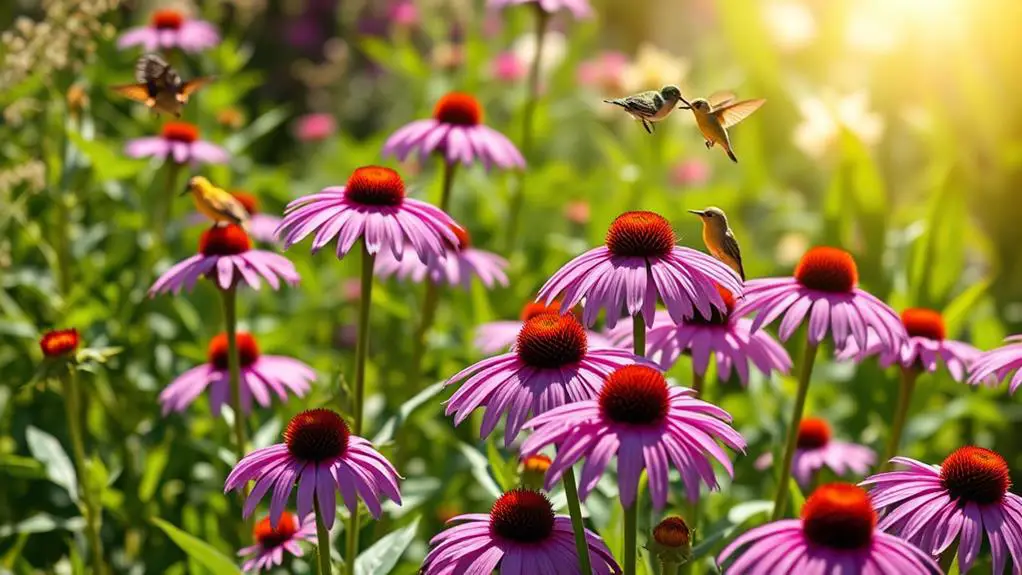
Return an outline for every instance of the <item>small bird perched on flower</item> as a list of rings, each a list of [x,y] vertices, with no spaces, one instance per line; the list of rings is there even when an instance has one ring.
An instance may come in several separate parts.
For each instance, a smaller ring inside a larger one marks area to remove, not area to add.
[[[733,152],[727,128],[733,127],[753,113],[765,103],[766,99],[757,99],[740,101],[736,102],[734,93],[728,92],[718,92],[705,99],[700,98],[689,102],[681,98],[684,105],[680,108],[692,110],[699,128],[705,139],[705,144],[708,149],[718,144],[722,147],[732,161],[738,163],[737,158]]]
[[[677,106],[678,102],[684,102],[679,88],[674,85],[668,85],[657,91],[647,91],[622,98],[603,101],[621,107],[634,118],[640,121],[648,133],[652,134],[655,128],[654,123],[661,121],[669,116]]]
[[[740,276],[743,281],[746,279],[739,245],[729,225],[725,212],[718,207],[709,207],[703,210],[687,210],[703,219],[702,237],[707,248],[713,256],[734,270]]]
[[[189,179],[187,187],[181,195],[191,192],[198,211],[215,222],[218,226],[230,223],[237,224],[247,229],[250,215],[242,203],[238,198],[226,191],[213,185],[207,178],[200,176],[194,176]]]
[[[114,92],[143,103],[152,110],[180,117],[183,106],[188,102],[190,95],[213,79],[212,77],[201,77],[186,81],[164,60],[159,55],[147,54],[140,57],[135,66],[135,83],[110,87]]]

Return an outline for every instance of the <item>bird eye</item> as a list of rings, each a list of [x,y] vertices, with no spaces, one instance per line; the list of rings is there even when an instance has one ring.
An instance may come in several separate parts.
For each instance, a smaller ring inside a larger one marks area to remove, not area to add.
[[[707,212],[706,217],[710,218],[714,217],[714,214],[711,212]]]

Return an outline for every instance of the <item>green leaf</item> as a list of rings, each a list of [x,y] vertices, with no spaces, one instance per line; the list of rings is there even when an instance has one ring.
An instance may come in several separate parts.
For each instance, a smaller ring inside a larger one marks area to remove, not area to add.
[[[151,522],[160,529],[191,558],[214,573],[219,574],[241,574],[240,570],[233,561],[216,549],[203,541],[159,518],[151,518]]]
[[[75,517],[67,519],[57,518],[44,513],[39,513],[28,518],[14,525],[6,525],[0,526],[0,538],[7,537],[14,534],[30,534],[45,533],[60,529],[70,531],[81,531],[85,526],[85,521],[83,517]]]
[[[794,478],[792,476],[789,480],[789,495],[794,516],[796,517],[800,516],[802,508],[805,503],[805,497],[800,487]]]
[[[991,278],[987,278],[970,286],[950,302],[944,309],[942,314],[945,322],[948,337],[960,333],[968,317],[975,311],[976,307],[985,295],[992,282]]]
[[[31,454],[43,464],[46,470],[47,476],[51,481],[65,488],[73,501],[78,502],[78,484],[75,470],[71,461],[57,439],[51,435],[33,426],[28,426],[26,430],[26,438]]]
[[[233,154],[239,154],[248,148],[252,143],[280,126],[289,117],[289,110],[284,107],[278,107],[267,112],[258,117],[242,130],[228,138],[223,145]]]
[[[105,143],[97,140],[87,140],[78,132],[69,129],[67,136],[82,153],[87,157],[99,180],[104,181],[126,179],[138,173],[144,167],[145,162],[127,158],[120,151]]]
[[[516,487],[518,483],[517,462],[513,457],[509,460],[505,460],[491,438],[486,441],[488,462],[494,478],[501,490],[505,492]]]
[[[385,421],[373,439],[373,445],[379,446],[392,440],[397,429],[403,423],[417,410],[439,394],[443,390],[444,382],[437,382],[427,387],[401,405],[396,414]]]
[[[141,479],[138,492],[140,501],[145,502],[149,501],[155,492],[160,479],[169,459],[169,446],[167,442],[152,449],[147,454],[144,466],[145,470]]]
[[[503,493],[498,485],[490,474],[488,470],[489,465],[487,459],[473,447],[463,442],[458,442],[458,448],[469,462],[473,475],[482,487],[495,499],[499,498]]]
[[[420,518],[416,517],[409,525],[392,532],[381,538],[357,557],[354,567],[355,575],[388,575],[396,565],[415,538]]]

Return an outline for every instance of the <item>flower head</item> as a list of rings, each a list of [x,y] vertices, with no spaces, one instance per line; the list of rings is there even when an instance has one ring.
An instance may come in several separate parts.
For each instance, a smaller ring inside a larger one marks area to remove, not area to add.
[[[513,351],[478,362],[451,377],[445,385],[463,382],[447,403],[446,414],[455,416],[455,425],[461,424],[477,406],[485,408],[480,435],[486,437],[492,432],[502,415],[506,414],[505,445],[510,445],[531,413],[537,415],[567,403],[595,397],[602,385],[604,377],[616,368],[642,360],[627,350],[591,347],[587,333],[583,326],[571,315],[541,314],[527,320],[519,332]]]
[[[870,329],[875,332],[883,349],[897,352],[908,336],[896,313],[886,304],[874,296],[858,287],[858,271],[855,261],[847,251],[829,247],[814,247],[804,254],[795,269],[793,277],[754,279],[745,283],[745,299],[734,313],[741,317],[754,311],[758,313],[751,326],[752,332],[784,315],[778,333],[781,340],[786,341],[804,320],[809,319],[808,331],[809,341],[815,345],[820,343],[830,331],[835,342],[842,347],[851,337],[860,348],[867,346],[867,334]]]
[[[662,520],[653,530],[652,538],[648,544],[648,549],[664,563],[681,563],[688,560],[691,552],[691,529],[680,516],[669,516]]]
[[[415,151],[423,159],[435,152],[443,156],[448,164],[459,162],[468,166],[480,160],[488,169],[494,165],[503,169],[522,168],[526,165],[521,154],[506,136],[483,124],[483,108],[475,97],[467,93],[451,92],[442,97],[435,105],[433,118],[415,121],[400,128],[389,137],[384,145],[383,154],[396,156],[401,161]]]
[[[160,135],[153,137],[145,137],[129,140],[125,147],[125,154],[133,158],[155,157],[165,160],[171,157],[175,163],[182,164],[191,162],[198,163],[219,164],[228,162],[230,156],[226,150],[212,143],[199,139],[199,131],[197,126],[185,122],[169,121],[164,124]]]
[[[544,481],[544,477],[552,462],[549,456],[541,454],[534,455],[522,458],[521,465],[521,484],[525,487],[538,490],[543,488]]]
[[[502,82],[513,83],[517,82],[525,78],[528,72],[527,64],[519,59],[515,53],[510,51],[505,51],[494,56],[490,63],[490,75],[494,78]]]
[[[321,141],[329,138],[335,133],[337,128],[335,119],[332,115],[324,113],[314,113],[301,116],[295,121],[294,128],[294,134],[297,139],[304,142],[310,142]]]
[[[589,17],[593,11],[588,0],[487,0],[487,7],[496,9],[505,8],[510,6],[534,3],[545,12],[550,13],[555,13],[562,9],[569,10],[574,18],[579,19]]]
[[[713,308],[724,310],[726,306],[716,287],[718,283],[733,294],[742,294],[740,279],[732,270],[717,260],[699,251],[675,245],[675,234],[669,222],[657,213],[645,211],[623,213],[615,219],[607,232],[605,246],[593,249],[577,257],[558,270],[542,287],[538,297],[549,303],[563,294],[562,308],[568,310],[585,299],[583,318],[585,325],[592,325],[601,309],[606,309],[607,326],[613,328],[623,311],[630,315],[642,314],[647,326],[652,325],[658,297],[676,323],[691,317],[698,311],[703,317],[711,317]]]
[[[450,228],[458,239],[458,245],[450,245],[445,258],[429,257],[426,262],[412,258],[397,259],[387,252],[383,253],[377,261],[375,269],[376,275],[380,277],[394,276],[402,280],[410,279],[420,283],[428,277],[431,283],[455,286],[459,285],[466,290],[470,289],[472,277],[477,277],[485,287],[491,288],[497,285],[508,286],[508,279],[505,271],[509,264],[504,258],[492,252],[475,248],[466,229],[454,223]]]
[[[271,401],[271,392],[282,401],[287,401],[289,392],[300,398],[307,393],[316,377],[314,370],[298,360],[283,356],[262,355],[255,339],[250,333],[240,332],[236,336],[240,368],[240,393],[242,409],[246,414],[250,412],[253,397],[261,407],[268,407]],[[208,348],[208,361],[183,373],[162,391],[159,397],[163,414],[182,411],[189,405],[205,390],[209,387],[211,411],[218,416],[222,406],[228,402],[230,392],[227,337],[224,332],[211,339]]]
[[[886,511],[878,527],[914,544],[930,555],[940,555],[958,539],[958,557],[961,573],[968,572],[977,557],[985,533],[989,540],[993,558],[993,573],[1003,573],[1009,554],[1014,562],[1014,573],[1022,567],[1022,498],[1009,491],[1011,481],[1007,462],[995,451],[966,445],[951,453],[940,466],[930,465],[905,457],[895,457],[890,461],[903,465],[906,469],[873,475],[861,484],[870,485],[873,505],[877,511]]]
[[[424,559],[420,571],[421,575],[445,575],[455,573],[490,573],[495,570],[502,575],[526,573],[538,575],[580,575],[579,563],[574,550],[574,537],[570,517],[555,514],[548,499],[540,492],[527,489],[515,489],[505,493],[495,502],[489,514],[467,514],[454,517],[447,523],[457,523],[432,539],[430,543],[433,548]],[[620,574],[621,570],[609,550],[598,535],[586,529],[585,535],[594,575]]]
[[[814,476],[820,469],[827,467],[839,476],[852,473],[860,477],[869,471],[870,467],[875,463],[876,455],[873,450],[865,446],[833,439],[831,427],[825,419],[812,417],[807,417],[800,420],[797,438],[797,446],[792,462],[792,474],[798,483],[804,487],[811,485]],[[772,454],[768,452],[756,460],[755,465],[757,469],[768,469],[773,462]]]
[[[999,382],[1015,372],[1010,382],[1009,392],[1014,393],[1022,383],[1022,341],[1022,334],[1008,337],[1005,345],[977,356],[972,365],[968,381],[971,385],[976,385],[981,382],[988,381]]]
[[[730,415],[718,407],[694,398],[692,390],[668,385],[659,370],[643,365],[630,365],[619,368],[607,377],[597,398],[573,402],[540,415],[525,424],[535,432],[522,445],[522,454],[530,455],[549,445],[557,445],[557,455],[547,475],[547,489],[556,482],[567,468],[586,457],[579,481],[579,496],[584,499],[600,479],[612,456],[617,455],[618,483],[622,505],[628,509],[635,501],[639,477],[644,468],[647,472],[651,497],[655,508],[662,508],[667,502],[668,470],[672,463],[680,473],[690,500],[695,501],[698,496],[700,479],[713,490],[719,487],[710,460],[717,460],[731,476],[734,470],[727,454],[718,444],[718,440],[734,450],[745,450],[745,441],[729,424]]]
[[[822,486],[810,495],[803,507],[801,519],[780,520],[752,529],[739,537],[721,552],[717,562],[730,564],[722,571],[726,574],[738,575],[754,571],[765,575],[787,575],[791,573],[873,573],[879,575],[940,574],[941,570],[931,557],[908,542],[877,530],[875,513],[870,504],[870,498],[863,489],[850,484],[834,483]]]
[[[303,541],[316,542],[316,527],[312,515],[301,520],[292,514],[285,511],[281,515],[276,527],[272,526],[268,516],[256,523],[253,533],[254,545],[241,549],[237,554],[246,559],[243,568],[243,572],[269,571],[282,564],[285,552],[300,558],[304,553],[299,543]]]
[[[299,413],[291,419],[284,432],[284,442],[254,451],[243,458],[232,470],[225,483],[225,492],[242,488],[250,479],[256,483],[245,503],[243,514],[246,519],[271,488],[273,493],[270,505],[270,526],[278,526],[291,491],[297,486],[297,513],[303,517],[312,512],[314,496],[328,529],[334,524],[336,506],[335,492],[339,490],[344,504],[353,513],[357,513],[360,498],[375,518],[381,515],[381,494],[400,504],[401,500],[397,484],[398,476],[392,465],[365,439],[351,434],[347,425],[337,413],[327,409],[314,409]]]
[[[398,259],[402,258],[406,247],[410,245],[421,261],[427,261],[429,257],[444,258],[448,245],[458,245],[458,238],[452,230],[454,222],[445,212],[427,203],[407,197],[402,179],[393,169],[376,166],[366,166],[355,169],[345,186],[329,187],[316,194],[299,198],[287,205],[284,218],[276,232],[287,248],[315,232],[312,248],[313,254],[335,238],[337,242],[336,255],[342,259],[361,238],[367,250],[372,255],[388,250]]]
[[[507,320],[490,322],[479,325],[476,329],[474,344],[481,353],[491,355],[508,349],[516,343],[518,335],[528,320],[536,316],[545,314],[560,315],[560,302],[554,302],[551,306],[541,302],[529,301],[523,307],[518,321],[511,321]],[[586,331],[588,345],[593,348],[608,348],[617,347],[630,348],[630,346],[616,345],[603,335],[593,331]]]
[[[80,343],[80,339],[78,331],[74,328],[69,329],[55,330],[45,332],[39,342],[42,351],[45,357],[52,358],[68,356],[76,351]]]
[[[123,33],[116,43],[119,49],[140,45],[147,51],[176,48],[189,52],[196,52],[214,47],[220,43],[220,37],[217,28],[210,22],[189,18],[180,11],[169,9],[163,9],[153,12],[149,25],[130,29]]]
[[[177,263],[160,276],[149,290],[150,296],[167,292],[179,293],[182,288],[191,289],[200,277],[208,277],[222,290],[244,283],[255,289],[261,288],[261,279],[266,281],[274,290],[279,289],[281,279],[294,286],[299,280],[299,276],[292,263],[282,256],[271,252],[251,249],[250,239],[242,227],[233,224],[222,226],[215,225],[202,233],[199,244],[199,253]]]

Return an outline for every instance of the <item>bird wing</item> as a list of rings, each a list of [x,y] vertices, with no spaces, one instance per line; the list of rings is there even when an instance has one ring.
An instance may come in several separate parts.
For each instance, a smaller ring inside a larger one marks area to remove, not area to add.
[[[149,92],[146,84],[142,83],[143,84],[131,84],[111,86],[110,89],[114,92],[133,100],[140,102],[147,102],[149,99]]]
[[[144,84],[152,83],[161,88],[165,88],[169,86],[174,86],[180,83],[180,77],[170,64],[169,64],[159,56],[155,54],[147,54],[140,57],[135,66],[135,78],[137,83]]]
[[[738,267],[737,271],[744,282],[745,278],[745,275],[740,248],[738,243],[731,230],[729,229],[725,234],[722,244],[722,248],[725,253],[736,262]]]
[[[642,117],[654,116],[658,111],[660,106],[656,104],[658,100],[662,103],[662,97],[657,92],[646,92],[648,93],[639,94],[620,99],[617,102],[629,112]]]
[[[720,123],[724,128],[728,128],[737,124],[746,118],[758,109],[765,103],[766,99],[755,99],[753,100],[747,100],[731,104],[714,111],[714,114]]]
[[[191,95],[196,91],[214,80],[214,77],[210,76],[205,76],[192,79],[182,84],[178,93],[178,100],[185,104]]]
[[[732,92],[728,91],[718,91],[709,96],[708,102],[714,110],[727,105],[734,101],[736,99],[736,95]]]
[[[229,193],[220,190],[221,193],[207,194],[206,198],[212,208],[238,224],[243,224],[249,219],[250,215],[242,203]]]

